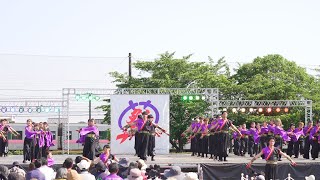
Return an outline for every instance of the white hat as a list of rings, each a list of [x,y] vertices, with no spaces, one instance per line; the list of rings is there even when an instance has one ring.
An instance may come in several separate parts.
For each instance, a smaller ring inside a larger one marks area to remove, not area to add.
[[[136,168],[134,168],[130,170],[130,173],[127,178],[129,179],[127,180],[143,180],[143,178],[142,174],[140,170]]]
[[[144,160],[140,159],[138,159],[140,160],[136,161],[142,165],[141,170],[143,171],[144,169],[144,172],[147,168],[147,165]]]
[[[88,170],[90,166],[90,163],[89,162],[85,160],[81,160],[77,165],[80,169],[81,170],[85,170],[83,169]]]
[[[313,175],[309,175],[311,176],[306,176],[305,179],[308,180],[315,180],[315,176]]]
[[[187,173],[186,174],[186,175],[183,180],[199,180],[198,177],[197,173],[191,172]]]

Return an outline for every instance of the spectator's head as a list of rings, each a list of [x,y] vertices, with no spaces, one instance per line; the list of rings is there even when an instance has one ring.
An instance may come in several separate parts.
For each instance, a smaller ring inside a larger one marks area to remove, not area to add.
[[[67,160],[66,158],[63,164],[63,168],[64,167],[68,169],[71,169],[73,165],[73,160],[71,158],[67,158]]]
[[[172,166],[170,169],[165,171],[164,176],[168,178],[175,178],[179,180],[184,178],[184,174],[181,172],[181,168],[178,166]]]
[[[13,162],[12,167],[16,167],[21,168],[21,167],[18,161],[14,161],[16,162]]]
[[[31,162],[28,167],[28,170],[31,171],[35,169],[35,164],[32,162]]]
[[[120,159],[118,164],[123,167],[128,167],[129,165],[129,159],[127,158],[122,158]]]
[[[104,146],[103,149],[104,152],[107,153],[110,151],[110,145],[108,144]]]
[[[4,165],[0,165],[0,174],[1,174],[6,177],[8,177],[9,173],[9,169],[5,166]]]
[[[197,173],[192,172],[188,172],[190,173],[187,173],[183,180],[199,180],[198,177]]]
[[[110,164],[109,164],[108,168],[110,173],[113,174],[117,174],[119,170],[119,167],[117,163],[112,163]]]
[[[68,172],[66,168],[59,168],[56,173],[56,177],[54,178],[59,179],[67,179],[67,172]]]
[[[141,170],[137,169],[138,168],[134,168],[132,169],[131,169],[129,174],[127,178],[129,179],[127,180],[143,180],[143,178]]]
[[[24,180],[25,178],[19,174],[14,172],[10,173],[8,176],[8,180]]]
[[[99,161],[95,166],[96,170],[99,172],[105,172],[107,167],[105,165],[102,161]]]
[[[80,180],[81,179],[78,173],[76,172],[78,171],[72,170],[71,170],[67,172],[67,180]]]
[[[53,156],[52,157],[52,152],[50,151],[46,151],[46,157],[48,158],[52,158]]]
[[[41,163],[43,165],[41,166],[48,165],[48,163],[47,158],[42,157],[41,159]]]
[[[87,171],[88,170],[90,166],[90,162],[89,162],[86,160],[81,160],[80,163],[77,164],[77,165],[81,171]]]
[[[79,162],[84,159],[81,157],[83,156],[77,156],[75,159],[75,164],[81,163]]]
[[[40,168],[42,166],[42,162],[41,159],[37,159],[37,161],[36,159],[34,163],[36,168]]]
[[[140,159],[136,162],[138,163],[138,168],[142,171],[146,171],[147,167],[147,166],[144,160]]]

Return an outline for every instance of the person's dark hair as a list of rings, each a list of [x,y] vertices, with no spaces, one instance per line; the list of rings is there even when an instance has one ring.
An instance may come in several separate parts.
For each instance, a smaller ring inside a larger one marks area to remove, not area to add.
[[[25,178],[23,177],[17,173],[15,172],[11,172],[8,176],[8,180],[22,180]]]
[[[63,164],[65,168],[69,169],[72,168],[73,164],[73,162],[72,158],[66,158]]]
[[[274,140],[276,139],[272,136],[270,137],[269,138],[268,142],[270,142],[270,140]]]
[[[35,169],[35,164],[32,162],[31,162],[28,167],[28,170],[31,171]]]
[[[82,160],[84,159],[80,156],[77,156],[75,159],[75,164],[81,163],[79,162]]]
[[[138,119],[142,119],[143,118],[142,115],[138,115]]]
[[[89,121],[87,122],[94,122],[94,119],[92,118],[87,120]]]
[[[108,168],[110,173],[112,174],[113,173],[117,173],[119,171],[119,167],[117,163],[113,163],[109,164]]]
[[[38,168],[42,166],[42,162],[41,159],[37,159],[37,161],[36,159],[34,163],[36,168]]]
[[[48,165],[48,163],[47,158],[42,157],[41,160],[41,164],[44,165]]]
[[[7,167],[3,165],[0,165],[0,174],[4,175],[4,177],[7,177],[9,175],[9,171]]]
[[[110,145],[108,144],[106,145],[104,145],[103,149],[107,149],[106,148],[110,149]]]
[[[228,111],[223,111],[222,110],[221,115],[227,112]]]

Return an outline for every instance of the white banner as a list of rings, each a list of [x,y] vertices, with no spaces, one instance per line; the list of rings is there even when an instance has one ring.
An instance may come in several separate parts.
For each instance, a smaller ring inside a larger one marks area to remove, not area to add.
[[[137,119],[137,115],[144,111],[148,111],[152,114],[154,118],[154,123],[165,129],[169,134],[169,108],[170,102],[169,95],[111,95],[111,149],[112,153],[121,154],[135,154],[134,143],[134,136],[130,141],[130,138],[120,129],[124,126],[129,122]],[[156,136],[155,150],[156,154],[169,154],[169,137],[165,134],[163,134],[159,137]]]

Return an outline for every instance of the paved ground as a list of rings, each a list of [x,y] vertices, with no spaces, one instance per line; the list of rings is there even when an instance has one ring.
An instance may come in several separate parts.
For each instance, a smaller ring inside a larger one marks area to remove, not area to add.
[[[150,158],[148,159],[147,164],[157,164],[167,166],[165,165],[171,166],[169,165],[190,166],[195,166],[200,163],[213,163],[217,164],[236,163],[236,164],[249,162],[252,159],[249,157],[241,157],[230,154],[230,157],[227,158],[228,162],[221,162],[206,158],[194,157],[187,153],[185,154],[180,154],[172,153],[168,155],[158,155],[155,157],[155,161],[150,161]],[[4,164],[8,165],[13,163],[11,162],[17,161],[21,163],[22,165],[22,155],[10,155],[12,156],[5,157],[1,157],[0,160],[0,164]],[[55,162],[55,164],[62,164],[64,160],[68,157],[70,157],[74,159],[77,155],[56,155],[54,156]],[[299,159],[294,159],[298,164],[311,163],[320,163],[320,159],[314,160],[306,160],[302,158],[297,158]],[[130,161],[134,161],[138,160],[138,157],[131,155],[115,155],[119,158],[126,157],[128,157]],[[254,162],[257,163],[264,163],[265,161],[261,159],[259,159]],[[283,159],[284,160],[279,163],[289,163],[289,161],[283,158]]]

